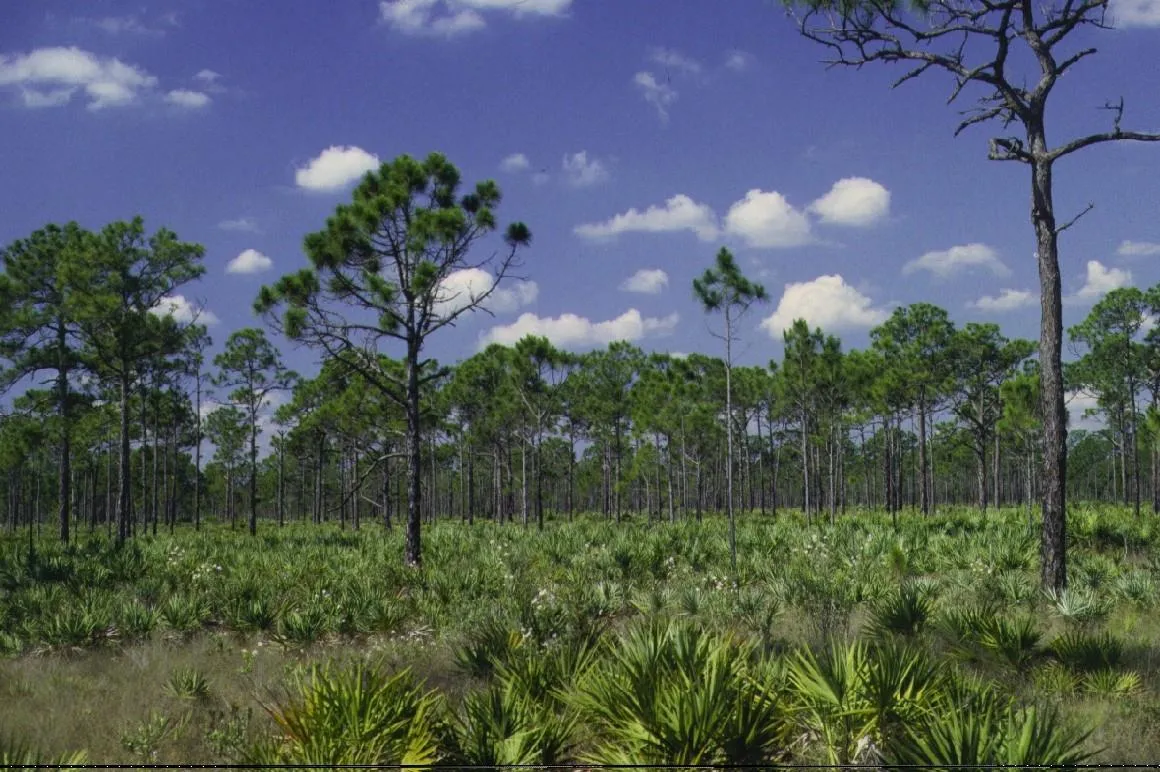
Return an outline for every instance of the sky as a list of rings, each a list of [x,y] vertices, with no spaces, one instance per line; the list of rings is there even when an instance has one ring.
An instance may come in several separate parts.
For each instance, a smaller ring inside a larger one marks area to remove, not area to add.
[[[232,330],[262,324],[250,309],[260,286],[308,264],[301,245],[350,194],[362,172],[402,154],[445,153],[469,182],[494,178],[504,193],[499,222],[524,221],[534,234],[519,276],[496,289],[489,314],[476,312],[431,340],[427,353],[447,362],[465,358],[486,345],[537,332],[574,351],[624,338],[650,351],[721,353],[690,286],[723,245],[733,250],[744,272],[767,288],[771,300],[743,318],[736,358],[750,365],[781,358],[781,329],[800,316],[857,349],[896,306],[922,301],[942,305],[956,322],[996,321],[1008,335],[1038,339],[1038,287],[1026,167],[987,161],[987,140],[1002,127],[983,126],[952,136],[975,91],[946,106],[952,83],[935,73],[892,90],[895,67],[826,68],[826,50],[802,38],[780,3],[766,0],[346,0],[342,2],[226,0],[156,2],[4,0],[0,25],[0,245],[52,223],[74,220],[91,229],[141,214],[149,231],[163,226],[205,247],[206,275],[171,301],[178,315],[200,307],[218,351]],[[1111,288],[1160,282],[1160,145],[1122,144],[1094,147],[1060,162],[1056,172],[1058,214],[1062,221],[1095,204],[1061,239],[1066,324],[1074,324]],[[1101,49],[1058,84],[1049,118],[1051,142],[1111,128],[1105,102],[1125,98],[1125,129],[1160,130],[1160,0],[1125,0],[1112,8],[1113,29],[1084,36]],[[287,363],[304,374],[316,371],[316,353],[286,346]],[[490,275],[462,274],[457,287],[486,288]]]

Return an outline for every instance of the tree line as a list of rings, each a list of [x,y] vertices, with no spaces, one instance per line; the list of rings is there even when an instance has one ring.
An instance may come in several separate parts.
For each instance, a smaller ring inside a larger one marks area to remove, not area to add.
[[[673,520],[733,509],[772,515],[787,507],[800,508],[811,522],[868,506],[928,513],[945,504],[1028,505],[1042,493],[1036,468],[1043,454],[1036,345],[1006,337],[994,323],[954,324],[945,310],[923,302],[901,307],[871,332],[869,348],[845,351],[839,338],[798,319],[784,334],[783,357],[764,366],[736,366],[731,359],[736,320],[765,290],[744,280],[725,250],[695,288],[707,310],[724,310],[726,357],[651,355],[624,341],[581,354],[559,350],[545,338],[529,336],[512,346],[492,345],[452,367],[422,356],[428,336],[487,303],[532,237],[520,222],[507,227],[500,250],[483,242],[495,232],[499,188],[485,181],[463,195],[457,169],[437,153],[422,161],[402,157],[369,175],[322,230],[304,241],[311,265],[262,289],[255,307],[269,327],[320,352],[321,368],[313,378],[290,372],[262,328],[238,329],[210,363],[207,327],[171,312],[171,296],[203,273],[202,248],[163,228],[150,235],[139,218],[90,232],[73,223],[47,226],[2,251],[0,349],[12,406],[0,422],[0,479],[8,527],[41,525],[53,511],[63,541],[78,523],[107,528],[121,543],[144,529],[201,523],[206,514],[257,529],[260,517],[360,525],[369,520],[407,528],[407,562],[420,562],[420,524],[440,518],[534,523],[584,512]],[[1140,504],[1145,491],[1160,512],[1160,330],[1160,288],[1111,291],[1069,335],[1078,358],[1065,368],[1069,386],[1094,397],[1106,429],[1071,433],[1068,485],[1075,496]],[[456,271],[484,269],[496,278],[487,290],[455,292],[448,280]],[[382,351],[392,342],[406,354],[394,359]],[[200,457],[204,438],[214,445],[210,459]],[[258,452],[263,433],[272,452]]]

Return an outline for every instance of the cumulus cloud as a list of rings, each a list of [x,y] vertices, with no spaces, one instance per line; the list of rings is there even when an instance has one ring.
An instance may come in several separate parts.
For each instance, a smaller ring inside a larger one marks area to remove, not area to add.
[[[193,76],[195,80],[207,85],[214,85],[222,76],[218,73],[209,69],[202,69]]]
[[[663,122],[667,122],[669,116],[668,107],[678,99],[678,92],[667,81],[662,83],[652,72],[642,71],[635,74],[633,82],[645,100],[657,110],[659,116]]]
[[[485,295],[495,284],[495,278],[487,271],[476,267],[452,272],[441,283],[436,295],[435,312],[442,317],[467,307]],[[495,313],[508,313],[534,302],[538,296],[538,285],[533,281],[513,281],[495,288],[483,302],[483,307]]]
[[[180,294],[172,294],[165,297],[150,311],[158,315],[171,315],[178,323],[187,324],[195,321],[199,324],[210,326],[218,324],[220,320],[213,312],[199,306]]]
[[[890,193],[884,186],[870,179],[861,177],[851,177],[840,180],[834,184],[829,192],[811,204],[809,210],[818,216],[822,223],[843,226],[869,226],[885,218],[889,214]]]
[[[776,248],[800,246],[812,242],[811,225],[805,214],[793,208],[779,192],[753,189],[746,194],[745,198],[732,205],[725,218],[725,230],[728,234],[742,239],[749,247]]]
[[[750,69],[756,58],[753,55],[741,50],[731,50],[727,55],[725,62],[725,66],[729,69],[735,72],[744,72]]]
[[[530,169],[530,161],[526,155],[522,153],[515,153],[504,158],[500,165],[501,170],[508,173],[518,173]]]
[[[633,208],[602,223],[582,224],[573,230],[584,238],[606,238],[629,232],[671,232],[689,230],[705,241],[714,240],[719,234],[716,215],[709,206],[697,203],[687,195],[679,194],[667,200],[664,206],[651,206],[643,212]]]
[[[581,151],[573,154],[565,155],[562,162],[562,167],[566,178],[569,184],[575,187],[586,187],[596,185],[608,180],[610,175],[604,163],[595,158],[589,159],[586,151]]]
[[[676,71],[686,73],[690,75],[699,75],[702,71],[702,65],[697,61],[674,50],[660,47],[656,47],[650,50],[649,59],[650,61],[671,71]]]
[[[1113,25],[1120,28],[1139,27],[1160,27],[1160,0],[1111,0],[1109,7],[1110,18]]]
[[[945,250],[928,252],[909,262],[903,268],[903,275],[909,275],[924,269],[941,279],[946,279],[957,273],[977,268],[983,268],[998,276],[1009,276],[1011,272],[992,248],[980,243],[966,244]]]
[[[34,50],[26,54],[12,55],[0,55],[0,86],[16,87],[20,91],[23,104],[29,107],[47,107],[67,104],[79,90],[88,98],[88,108],[93,110],[128,105],[137,101],[140,95],[156,86],[157,78],[138,67],[123,62],[115,58],[104,58],[76,47],[48,47]]]
[[[620,284],[619,289],[623,291],[644,294],[656,294],[661,292],[668,286],[669,278],[666,272],[661,269],[641,269]]]
[[[255,249],[246,249],[228,263],[225,272],[232,274],[256,274],[270,269],[273,265],[273,260]]]
[[[379,4],[380,20],[396,31],[406,34],[451,37],[479,30],[487,26],[485,14],[505,12],[516,18],[528,16],[555,16],[563,14],[570,8],[572,0],[382,0]]]
[[[259,227],[254,219],[247,217],[243,217],[235,219],[230,219],[219,222],[217,227],[222,230],[238,232],[251,232],[255,233],[259,232]]]
[[[846,329],[868,328],[884,322],[889,315],[887,311],[873,306],[872,300],[844,281],[842,275],[823,275],[811,281],[786,284],[781,298],[775,311],[762,322],[761,326],[776,340],[781,340],[784,330],[789,328],[797,318],[805,319],[812,328],[819,327],[828,332]]]
[[[317,191],[333,191],[346,187],[360,178],[369,171],[378,167],[380,162],[378,157],[356,146],[330,146],[304,166],[297,169],[295,175],[296,184],[302,188]]]
[[[1132,274],[1128,269],[1110,268],[1095,260],[1091,260],[1087,262],[1085,284],[1068,300],[1075,302],[1096,301],[1111,291],[1128,286],[1132,283]]]
[[[210,98],[206,93],[188,90],[180,89],[170,91],[166,94],[165,101],[176,106],[189,109],[196,109],[205,107],[211,102]]]
[[[968,302],[967,307],[989,312],[1009,312],[1035,304],[1035,297],[1031,291],[1008,289],[1002,289],[998,296],[984,296],[975,301]]]
[[[603,322],[593,322],[584,317],[568,313],[555,317],[540,317],[532,313],[524,313],[512,324],[494,327],[480,337],[481,347],[493,343],[511,345],[527,335],[536,335],[546,337],[556,346],[575,349],[606,345],[616,341],[635,341],[645,337],[669,335],[679,322],[679,315],[674,313],[662,318],[646,318],[636,309],[630,309],[618,317]]]
[[[1119,246],[1117,250],[1117,255],[1131,257],[1160,255],[1160,243],[1144,242],[1137,242],[1129,240],[1124,240]]]

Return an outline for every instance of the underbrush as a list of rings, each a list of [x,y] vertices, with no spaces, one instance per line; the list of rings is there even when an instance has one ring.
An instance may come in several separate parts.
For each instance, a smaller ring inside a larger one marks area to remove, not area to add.
[[[1037,542],[1021,512],[949,511],[927,519],[863,513],[810,529],[801,517],[744,515],[738,522],[738,574],[731,576],[724,522],[657,524],[582,519],[537,531],[509,525],[442,523],[426,530],[423,570],[403,568],[401,535],[370,527],[355,533],[302,525],[263,528],[257,539],[219,527],[137,540],[119,549],[97,537],[63,548],[45,541],[30,555],[21,538],[0,543],[0,729],[27,755],[35,747],[68,760],[77,748],[99,762],[408,763],[750,763],[769,762],[1020,763],[1128,762],[1160,757],[1156,729],[1156,599],[1160,549],[1154,524],[1114,508],[1077,508],[1071,515],[1071,586],[1058,596],[1037,589]]]

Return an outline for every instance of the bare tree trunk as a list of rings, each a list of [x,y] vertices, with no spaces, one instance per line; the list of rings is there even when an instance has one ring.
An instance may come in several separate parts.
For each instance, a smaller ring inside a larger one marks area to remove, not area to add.
[[[1067,457],[1067,434],[1062,365],[1062,297],[1058,253],[1058,238],[1052,198],[1052,167],[1050,161],[1038,160],[1032,164],[1032,206],[1031,217],[1036,233],[1041,295],[1041,333],[1039,349],[1043,429],[1042,512],[1042,586],[1059,591],[1067,585],[1065,492]],[[1028,136],[1033,154],[1040,159],[1047,149],[1040,112],[1038,122],[1029,127]]]
[[[408,482],[408,509],[404,560],[407,565],[418,568],[422,563],[421,532],[421,413],[419,379],[419,347],[417,342],[408,341],[406,366],[407,386],[407,403],[406,416],[407,424],[406,447]]]
[[[127,370],[121,373],[120,382],[120,451],[119,480],[120,484],[119,495],[117,543],[122,545],[129,536],[133,510],[132,506],[130,438],[129,429],[129,397],[130,389],[129,374]]]

